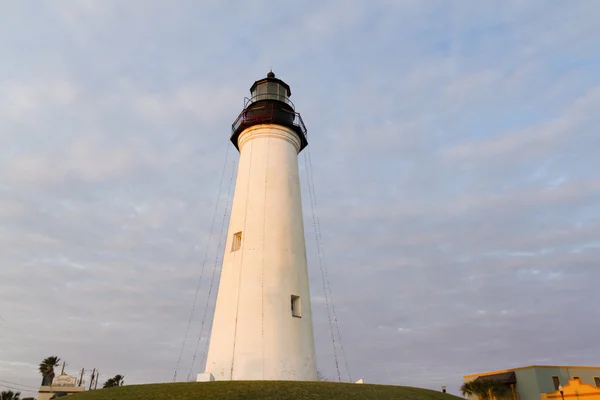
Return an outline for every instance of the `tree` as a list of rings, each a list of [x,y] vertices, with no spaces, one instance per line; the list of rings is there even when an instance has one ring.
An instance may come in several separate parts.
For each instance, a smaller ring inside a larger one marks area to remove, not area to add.
[[[488,379],[479,379],[472,381],[463,383],[461,390],[463,395],[473,395],[477,396],[481,400],[489,400],[498,399],[502,397],[506,391],[506,386],[501,382]]]
[[[20,392],[13,392],[9,390],[10,391],[2,391],[0,394],[0,400],[20,400]]]
[[[42,385],[47,386],[51,384],[55,376],[54,367],[59,365],[60,358],[54,356],[45,358],[40,364],[39,367],[39,372],[43,375]]]
[[[463,383],[460,388],[463,396],[477,396],[481,400],[487,400],[487,394],[483,388],[482,381],[478,380],[474,380],[467,382]]]
[[[495,399],[499,399],[503,397],[507,390],[507,388],[505,384],[501,382],[497,381],[486,380],[489,397]]]
[[[103,386],[105,388],[123,386],[124,382],[124,376],[118,374],[111,378],[106,381]]]
[[[108,388],[117,386],[113,378],[109,378],[103,385],[103,388]]]

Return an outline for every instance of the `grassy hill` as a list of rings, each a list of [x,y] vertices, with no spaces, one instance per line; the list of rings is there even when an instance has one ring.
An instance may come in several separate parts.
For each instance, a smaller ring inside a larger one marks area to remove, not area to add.
[[[432,390],[409,387],[378,385],[320,382],[270,381],[231,381],[225,382],[191,383],[178,383],[135,385],[95,390],[69,396],[70,400],[106,400],[110,399],[129,400],[222,400],[248,400],[252,399],[269,400],[339,400],[368,400],[375,399],[379,400],[390,399],[415,400],[455,400],[460,398]]]

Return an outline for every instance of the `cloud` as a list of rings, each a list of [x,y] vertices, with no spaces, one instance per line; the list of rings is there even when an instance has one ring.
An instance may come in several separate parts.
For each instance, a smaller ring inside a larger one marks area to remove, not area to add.
[[[499,137],[488,140],[457,145],[445,150],[445,154],[452,160],[469,158],[470,159],[477,158],[488,161],[504,157],[509,157],[519,163],[537,157],[543,157],[560,146],[564,146],[576,135],[579,140],[590,137],[593,133],[593,128],[598,124],[592,110],[597,108],[600,98],[600,86],[596,86],[575,101],[558,117],[549,122],[517,131],[513,133],[504,133]]]
[[[7,84],[2,88],[4,92],[2,107],[3,111],[1,115],[5,118],[23,119],[37,111],[43,111],[47,112],[55,108],[65,107],[71,105],[76,100],[78,88],[66,81],[58,79],[52,82],[41,82],[37,84]]]

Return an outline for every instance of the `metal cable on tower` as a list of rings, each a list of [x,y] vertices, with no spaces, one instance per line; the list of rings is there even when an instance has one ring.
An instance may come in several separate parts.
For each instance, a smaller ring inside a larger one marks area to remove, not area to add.
[[[218,275],[215,274],[216,268],[219,263],[219,257],[223,252],[222,246],[224,246],[226,242],[226,238],[224,240],[224,228],[227,221],[227,217],[229,209],[229,202],[231,198],[231,192],[235,175],[235,170],[236,162],[234,159],[232,170],[226,205],[225,208],[221,224],[221,228],[219,236],[220,240],[217,248],[217,252],[213,272],[213,276],[211,279],[211,289],[212,291],[213,282],[215,277],[217,278],[216,285],[218,287],[220,280],[220,274]],[[207,354],[208,344],[209,346],[209,340],[207,340],[203,351],[201,360],[200,365],[203,364]],[[210,331],[212,324],[208,324],[210,325],[206,328]],[[209,303],[207,301],[207,308],[209,307]]]
[[[233,181],[235,174],[235,169],[236,161],[234,160],[232,164],[232,170],[228,188],[226,202],[219,235],[219,241],[217,247],[216,258],[213,267],[211,279],[203,316],[201,320],[201,325],[193,356],[192,363],[189,370],[187,379],[190,380],[196,357],[200,341],[201,341],[203,330],[208,312],[210,301],[215,279],[216,272],[219,260],[219,256],[221,253],[221,249],[223,241],[223,234],[227,216],[229,209],[229,202],[233,185]],[[204,350],[201,360],[201,364],[204,362],[205,352]]]
[[[332,294],[330,279],[329,279],[327,267],[325,259],[323,241],[321,233],[320,222],[318,215],[318,208],[315,190],[312,161],[310,148],[308,148],[308,167],[310,176],[310,180],[312,185],[313,199],[316,216],[315,216],[317,232],[319,239],[321,250],[321,254],[323,261],[323,268],[326,285],[328,289],[331,302],[331,309],[339,341],[340,348],[350,383],[353,381],[351,373],[348,364],[339,327],[337,316],[335,309],[335,305]]]
[[[174,383],[176,380],[178,371],[181,361],[192,321],[196,306],[199,291],[208,255],[208,252],[213,233],[216,216],[220,200],[225,173],[229,151],[229,146],[226,146],[225,160],[224,160],[221,177],[214,210],[212,220],[209,231],[209,235],[206,246],[204,258],[198,280],[193,302],[190,312],[189,319],[186,328],[184,338],[176,365],[174,370],[173,381]]]
[[[335,309],[335,305],[331,289],[331,285],[329,277],[326,263],[325,259],[322,235],[321,236],[320,221],[318,215],[318,208],[315,190],[313,171],[312,164],[312,160],[311,156],[310,149],[308,149],[308,154],[309,166],[313,190],[314,203],[315,207],[317,228],[320,239],[321,251],[323,259],[325,276],[331,302],[332,312],[338,336],[340,347],[349,379],[350,383],[353,381],[351,373],[348,364],[339,327],[337,316]]]
[[[308,161],[307,154],[304,154],[305,162],[305,169],[307,177],[307,182],[309,190],[309,194],[313,227],[315,233],[315,237],[319,262],[319,266],[322,278],[323,288],[327,311],[334,357],[334,359],[338,380],[341,381],[341,377],[335,340],[331,311],[329,303],[329,297],[326,284],[326,281],[323,264],[323,259],[321,251],[320,240],[316,220],[316,213],[314,201],[314,188],[311,179],[311,174],[309,171],[310,165]]]

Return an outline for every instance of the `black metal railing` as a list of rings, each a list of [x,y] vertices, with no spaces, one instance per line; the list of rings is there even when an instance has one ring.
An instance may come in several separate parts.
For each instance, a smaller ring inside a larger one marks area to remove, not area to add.
[[[250,109],[246,108],[241,112],[232,125],[232,133],[235,133],[243,125],[278,123],[285,125],[291,124],[299,130],[303,136],[307,136],[307,129],[300,114],[294,111],[290,111],[284,108],[276,107],[272,104],[265,104],[264,106],[252,107]]]

